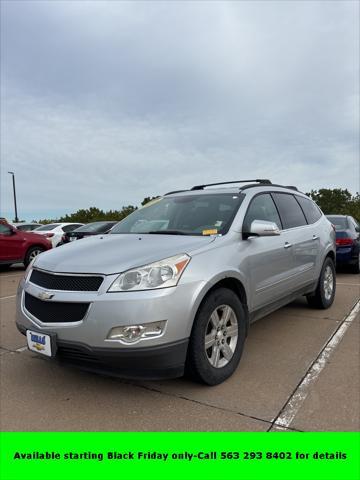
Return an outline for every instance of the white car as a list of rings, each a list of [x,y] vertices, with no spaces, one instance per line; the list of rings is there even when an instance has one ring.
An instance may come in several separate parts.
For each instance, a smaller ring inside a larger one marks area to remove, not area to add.
[[[44,225],[34,230],[33,229],[33,233],[44,235],[51,241],[53,248],[57,246],[61,242],[63,234],[67,232],[70,232],[83,225],[82,223],[50,223],[52,224]]]

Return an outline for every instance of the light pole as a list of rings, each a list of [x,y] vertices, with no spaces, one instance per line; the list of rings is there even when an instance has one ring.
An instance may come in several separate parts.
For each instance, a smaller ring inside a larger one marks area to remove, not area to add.
[[[15,176],[14,172],[9,171],[8,173],[12,175],[13,189],[14,202],[15,212],[15,222],[19,222],[18,218],[17,209],[16,195],[15,180]]]

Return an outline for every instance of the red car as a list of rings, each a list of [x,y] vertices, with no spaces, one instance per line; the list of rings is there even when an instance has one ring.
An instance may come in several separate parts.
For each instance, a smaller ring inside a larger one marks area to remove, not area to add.
[[[1,219],[0,224],[0,269],[4,270],[14,263],[23,263],[27,267],[30,262],[39,254],[46,250],[52,248],[51,242],[41,235],[17,230],[16,227],[10,225],[3,219]]]

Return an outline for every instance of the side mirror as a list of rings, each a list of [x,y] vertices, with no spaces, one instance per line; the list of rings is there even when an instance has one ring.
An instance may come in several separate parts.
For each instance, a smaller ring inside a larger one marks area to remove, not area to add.
[[[248,237],[251,236],[275,236],[280,235],[280,231],[276,223],[267,221],[259,220],[254,220],[251,224],[250,231]]]

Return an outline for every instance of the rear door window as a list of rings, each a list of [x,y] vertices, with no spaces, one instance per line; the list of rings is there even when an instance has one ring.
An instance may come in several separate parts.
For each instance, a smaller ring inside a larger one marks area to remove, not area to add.
[[[299,204],[296,200],[294,196],[290,194],[278,193],[272,193],[275,202],[280,215],[284,230],[297,227],[307,225],[307,222],[303,212]]]

